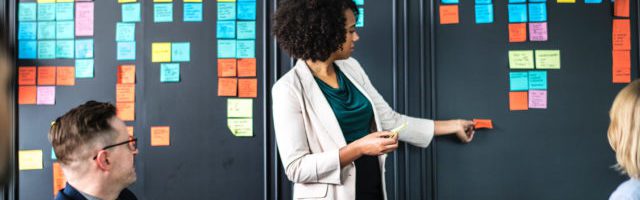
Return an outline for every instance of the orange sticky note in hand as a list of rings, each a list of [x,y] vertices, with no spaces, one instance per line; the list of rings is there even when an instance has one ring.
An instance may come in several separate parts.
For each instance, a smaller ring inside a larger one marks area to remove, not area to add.
[[[527,30],[526,23],[510,23],[508,28],[509,30],[509,42],[525,42],[527,38]]]
[[[62,86],[71,86],[75,85],[75,68],[72,66],[58,66],[56,72],[56,81],[57,85]]]
[[[617,51],[612,51],[613,62],[612,60],[613,68],[613,78],[612,82],[615,83],[630,83],[631,79],[631,60],[630,51]]]
[[[66,183],[66,179],[62,170],[59,163],[58,162],[54,162],[53,165],[53,190],[54,196],[56,196],[58,192],[64,188]]]
[[[238,82],[238,97],[252,98],[256,98],[257,96],[257,79],[253,78],[251,79],[239,79]]]
[[[237,96],[237,79],[235,78],[219,78],[218,83],[218,96]]]
[[[36,104],[37,96],[37,87],[35,86],[19,86],[18,91],[18,103],[21,104]]]
[[[459,16],[458,5],[440,5],[439,9],[440,23],[441,24],[458,24],[459,22]]]
[[[630,4],[629,0],[615,0],[614,5],[614,16],[621,17],[629,17],[630,15]]]
[[[119,67],[118,65],[117,82],[117,83],[122,84],[135,84],[135,65],[120,65]]]
[[[118,118],[124,121],[134,121],[135,119],[135,103],[131,102],[116,102],[116,113]]]
[[[116,102],[135,102],[135,84],[116,84]]]
[[[474,128],[476,129],[480,129],[484,128],[489,129],[493,129],[492,120],[490,119],[473,119],[474,124]]]
[[[631,41],[630,20],[628,19],[614,19],[613,22],[612,40],[612,44],[613,50],[631,50],[631,44],[630,46]]]
[[[50,66],[44,66],[42,67],[38,67],[37,74],[38,78],[38,85],[55,85],[56,83],[56,67]]]
[[[36,85],[36,67],[32,66],[27,66],[29,67],[19,67],[18,72],[18,84],[21,85]]]
[[[235,77],[236,75],[236,59],[218,59],[218,77]]]
[[[528,92],[524,91],[526,92],[509,92],[509,96],[510,106],[509,106],[511,111],[520,110],[528,110]]]
[[[238,67],[237,65],[238,76],[241,77],[255,77],[256,75],[256,59],[254,58],[245,58],[243,59],[239,59],[237,63]]]
[[[155,127],[151,127],[151,146],[169,146],[170,144],[170,127],[168,126],[153,126]]]

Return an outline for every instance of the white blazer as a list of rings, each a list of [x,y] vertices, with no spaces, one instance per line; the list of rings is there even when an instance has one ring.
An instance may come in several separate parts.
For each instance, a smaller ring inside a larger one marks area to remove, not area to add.
[[[347,145],[337,119],[324,95],[315,80],[309,68],[303,60],[298,60],[296,66],[275,83],[272,89],[273,111],[274,123],[277,145],[287,177],[294,183],[293,194],[294,199],[329,199],[346,200],[355,199],[356,169],[353,162],[341,169],[339,158],[339,149]],[[334,62],[345,75],[372,104],[375,121],[375,130],[379,131],[392,129],[407,121],[408,125],[399,135],[399,140],[424,148],[428,146],[434,134],[434,122],[430,120],[409,117],[395,112],[373,86],[359,63],[353,58]],[[385,174],[385,163],[386,155],[378,156],[381,172],[383,191],[386,200]]]

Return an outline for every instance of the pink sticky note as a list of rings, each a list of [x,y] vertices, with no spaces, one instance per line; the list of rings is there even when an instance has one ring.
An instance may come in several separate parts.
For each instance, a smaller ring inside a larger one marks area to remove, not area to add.
[[[94,28],[94,2],[83,2],[81,3],[76,3],[75,32],[76,36],[93,36]]]
[[[529,93],[529,108],[546,109],[547,107],[547,91],[545,90],[530,90]]]
[[[54,105],[55,103],[55,86],[38,86],[37,89],[37,104],[40,105]]]
[[[530,41],[547,41],[548,39],[547,22],[543,22],[541,23],[529,23],[530,37]]]

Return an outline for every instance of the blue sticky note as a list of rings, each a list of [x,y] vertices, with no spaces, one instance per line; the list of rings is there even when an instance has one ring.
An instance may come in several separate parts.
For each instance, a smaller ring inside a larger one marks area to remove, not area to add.
[[[529,21],[532,22],[543,22],[547,21],[547,12],[546,3],[530,3],[529,6]]]
[[[203,10],[202,3],[184,3],[183,10],[183,21],[188,22],[201,22],[203,18]]]
[[[63,20],[73,20],[74,18],[74,3],[57,3],[56,8],[56,20],[60,21]]]
[[[56,24],[56,39],[73,39],[74,37],[74,21],[57,21]]]
[[[93,78],[94,76],[94,60],[92,59],[77,59],[75,62],[75,74],[76,78]]]
[[[529,74],[528,79],[529,77],[529,84],[528,86],[530,90],[546,90],[547,88],[547,72],[545,71],[530,71]]]
[[[236,56],[236,40],[217,40],[218,59],[219,58],[235,58]]]
[[[491,4],[492,2],[492,0],[475,0],[475,4]]]
[[[131,41],[135,41],[135,23],[117,23],[116,26],[116,41],[120,42]]]
[[[441,0],[442,4],[457,4],[460,2],[457,0]]]
[[[35,21],[37,20],[36,15],[37,17],[37,10],[36,8],[37,4],[33,2],[21,2],[19,3],[18,14],[18,20],[21,21]]]
[[[526,4],[510,4],[508,5],[509,19],[509,23],[527,22],[527,8]]]
[[[585,3],[602,3],[602,0],[585,0]]]
[[[216,5],[218,5],[217,10],[217,19],[218,21],[225,20],[236,20],[236,3],[226,2],[220,2]]]
[[[128,3],[124,4],[121,4],[121,8],[122,20],[124,22],[140,22],[141,18],[140,3]]]
[[[37,47],[38,59],[55,59],[56,55],[56,41],[54,40],[44,40],[42,41],[38,41],[37,43]]]
[[[361,6],[364,5],[364,0],[354,0],[354,1],[357,6]]]
[[[38,22],[37,35],[38,40],[45,39],[56,39],[56,22],[50,21],[52,22]]]
[[[493,17],[494,19],[493,12],[493,5],[491,4],[477,4],[479,5],[475,5],[475,11],[476,23],[480,24],[483,23],[493,23]]]
[[[136,58],[136,43],[134,42],[117,42],[117,60],[135,60]]]
[[[54,21],[56,18],[56,3],[38,3],[37,10],[37,17],[38,21]]]
[[[255,40],[238,40],[236,50],[237,48],[237,52],[236,54],[237,58],[255,58]]]
[[[173,4],[171,3],[157,3],[155,4],[154,5],[154,22],[172,22],[173,20]]]
[[[356,27],[363,27],[364,25],[364,8],[358,8],[358,15],[356,23]]]
[[[22,40],[18,41],[18,58],[21,59],[35,59],[37,54],[37,42],[34,40]]]
[[[180,65],[177,63],[162,63],[161,66],[161,79],[160,77],[161,82],[179,82],[180,80]]]
[[[37,23],[35,22],[19,22],[18,25],[18,40],[35,40],[36,38]]]
[[[526,0],[509,0],[508,3],[526,3]]]
[[[81,39],[75,41],[75,57],[78,59],[93,58],[93,47],[94,49],[93,43],[93,39]]]
[[[183,43],[172,43],[171,46],[171,57],[172,55],[171,61],[176,62],[186,62],[190,61],[190,43],[186,42],[181,42]]]
[[[236,38],[235,34],[236,32],[236,21],[217,21],[217,32],[216,34],[217,38],[228,38],[233,39],[231,38]]]
[[[238,2],[237,5],[237,19],[240,20],[256,20],[256,2]]]
[[[519,91],[528,90],[529,83],[528,82],[528,73],[526,72],[511,72],[509,73],[510,77],[510,90],[513,91]]]
[[[54,151],[53,146],[51,149],[51,160],[57,160],[57,158]]]
[[[547,0],[529,0],[529,2],[547,2]],[[586,1],[588,0],[584,0]]]
[[[238,21],[237,24],[237,39],[255,39],[256,35],[256,25],[255,21]]]
[[[56,58],[65,59],[73,59],[74,57],[74,46],[74,40],[57,40],[56,43]]]

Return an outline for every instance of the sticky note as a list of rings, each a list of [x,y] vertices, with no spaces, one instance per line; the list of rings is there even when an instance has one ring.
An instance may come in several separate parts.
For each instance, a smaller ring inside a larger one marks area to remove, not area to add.
[[[18,25],[18,40],[35,40],[36,38],[37,23],[35,22],[19,22]]]
[[[256,98],[257,96],[257,79],[255,78],[252,78],[248,79],[238,79],[238,97],[245,98]]]
[[[52,66],[41,66],[37,68],[38,74],[37,72],[38,85],[55,85],[56,83],[56,67]]]
[[[631,38],[630,23],[630,19],[613,19],[613,23],[612,44],[613,50],[631,50]]]
[[[54,21],[56,18],[56,4],[54,3],[38,3],[37,10],[37,17],[38,21]]]
[[[59,163],[58,162],[54,162],[52,165],[53,177],[53,193],[55,197],[59,191],[65,188],[66,182],[67,181],[61,168]]]
[[[80,39],[75,41],[75,47],[76,55],[75,53],[76,58],[81,59],[89,58],[93,58],[93,47],[94,49],[93,43],[93,39]]]
[[[203,18],[203,12],[202,3],[184,3],[183,8],[183,21],[188,22],[201,22]]]
[[[37,27],[38,27],[37,37],[38,40],[47,39],[56,39],[56,22],[38,22]]]
[[[118,3],[128,3],[135,2],[138,0],[118,0]]]
[[[547,12],[546,3],[529,3],[528,7],[529,9],[529,22],[546,22],[547,20]]]
[[[543,22],[539,23],[529,23],[530,39],[532,41],[547,41],[548,39],[548,35],[547,22]]]
[[[508,5],[508,9],[509,15],[508,13],[509,19],[509,23],[516,23],[523,22],[527,22],[527,8],[526,4],[510,4]]]
[[[52,3],[57,1],[55,0],[38,0],[35,2],[42,3]]]
[[[509,92],[509,107],[511,111],[522,110],[528,110],[528,93],[529,92],[526,91],[522,92]]]
[[[170,144],[170,127],[168,126],[152,126],[151,129],[151,146],[169,146]]]
[[[58,66],[56,69],[56,85],[61,86],[71,86],[75,85],[75,68],[72,66]]]
[[[152,43],[152,62],[171,62],[171,43]]]
[[[253,135],[253,122],[252,118],[228,118],[227,120],[228,124],[227,124],[229,129],[234,136],[239,137],[252,137]]]
[[[614,16],[619,17],[629,17],[630,11],[630,4],[629,0],[615,0],[614,5]]]
[[[612,51],[613,59],[612,63],[613,67],[612,66],[613,72],[613,78],[612,82],[615,83],[629,83],[631,80],[631,60],[630,51]]]
[[[531,90],[547,90],[547,72],[545,71],[529,71],[529,82],[528,89]]]
[[[237,5],[237,19],[240,20],[256,20],[256,2],[251,2],[248,1],[244,2],[238,2]]]
[[[475,15],[476,23],[480,24],[485,23],[493,23],[493,5],[491,4],[477,4],[475,7]]]
[[[75,64],[76,73],[76,78],[93,78],[94,76],[94,60],[92,59],[76,59]]]
[[[202,2],[202,0],[183,0],[183,2]]]
[[[18,9],[18,21],[36,21],[37,19],[37,10],[36,8],[37,4],[32,2],[21,2],[17,4],[19,5]]]
[[[51,159],[53,160],[57,160],[57,158],[55,154],[55,152],[52,146],[51,151]]]
[[[589,4],[602,3],[602,0],[585,0],[584,2],[585,4]]]
[[[56,6],[56,20],[60,21],[67,20],[73,20],[74,18],[74,3],[57,3]]]
[[[528,81],[528,73],[526,72],[511,72],[509,73],[510,77],[510,91],[521,91],[530,89],[528,87],[529,84]]]
[[[180,82],[180,65],[177,63],[162,63],[160,67],[161,74],[160,81],[163,82]]]
[[[236,0],[217,0],[217,2],[236,2]]]
[[[135,102],[135,84],[116,84],[116,102]]]
[[[237,52],[236,54],[237,58],[255,58],[255,40],[237,40],[237,45],[236,50],[237,48]]]
[[[74,22],[72,21],[57,21],[56,24],[56,35],[55,33],[56,39],[74,39]]]
[[[529,2],[547,2],[547,0],[529,0]]]
[[[18,151],[18,155],[19,163],[18,161],[19,169],[20,171],[25,170],[38,170],[43,168],[43,157],[42,150],[20,150]]]
[[[153,2],[171,2],[174,0],[153,0]]]
[[[475,4],[491,4],[492,2],[492,0],[475,0]]]
[[[126,4],[122,4],[121,11],[122,18],[122,22],[140,22],[141,20],[141,14],[140,3],[128,3]]]
[[[223,38],[232,39],[237,37],[235,35],[236,31],[236,21],[217,21],[217,25],[216,34],[217,38]]]
[[[560,69],[561,65],[560,52],[560,50],[535,50],[536,58],[537,69]]]
[[[218,77],[235,77],[236,75],[237,68],[236,67],[236,59],[218,59],[217,61]]]
[[[236,3],[219,2],[217,8],[217,21],[230,20],[236,20]]]
[[[117,83],[124,84],[135,84],[135,74],[136,68],[135,70],[135,65],[120,65],[119,67],[118,65],[117,79]]]
[[[255,39],[256,35],[256,25],[255,21],[238,21],[237,24],[237,39]]]
[[[22,66],[18,68],[18,85],[36,85],[36,67],[32,66]]]
[[[40,105],[54,105],[55,103],[55,91],[56,87],[54,86],[38,86],[37,89],[37,104]]]
[[[74,0],[56,0],[56,2],[74,2]],[[76,0],[79,1],[90,1],[88,0]]]
[[[509,0],[508,3],[524,3],[527,1],[525,0]]]
[[[356,21],[357,19],[356,23],[356,27],[363,27],[364,25],[364,8],[358,8],[358,15]]]
[[[63,59],[73,59],[74,57],[75,48],[75,44],[74,40],[57,40],[56,43],[56,51],[55,49],[56,54],[56,58]]]
[[[190,60],[190,43],[188,42],[180,42],[178,43],[172,43],[171,48],[171,61],[174,62],[189,62]]]
[[[37,94],[37,87],[35,86],[19,86],[18,89],[18,103],[22,105],[31,104],[36,104]]]
[[[439,10],[440,24],[458,24],[459,22],[459,16],[458,5],[440,5]]]
[[[460,2],[457,0],[441,0],[441,3],[444,4],[457,4]]]
[[[54,40],[50,40],[48,41],[38,41],[37,43],[37,47],[38,59],[55,59],[56,55],[56,41]]]
[[[557,3],[574,3],[577,1],[573,0],[557,0]]]
[[[546,109],[547,107],[547,91],[545,90],[530,90],[528,99],[529,101],[529,108],[536,109]]]
[[[509,23],[509,42],[525,42],[527,38],[526,23]]]
[[[246,99],[230,98],[228,99],[227,100],[227,117],[230,118],[251,118],[253,115],[253,100],[251,99]]]
[[[116,114],[118,118],[124,121],[134,121],[135,119],[135,103],[133,102],[116,102]]]
[[[493,129],[492,120],[490,119],[473,119],[474,125],[474,129]]]
[[[217,40],[217,46],[218,54],[218,58],[235,58],[236,56],[236,40]]]
[[[116,26],[116,41],[119,42],[128,42],[135,41],[135,23],[117,23]]]
[[[173,20],[173,4],[171,3],[157,3],[155,4],[154,5],[154,22],[158,23],[159,22],[172,22]]]
[[[532,50],[510,50],[508,54],[509,54],[509,64],[511,69],[534,69],[534,55]]]
[[[237,96],[237,79],[235,78],[219,78],[218,81],[218,96]]]
[[[237,64],[237,71],[238,77],[255,77],[256,75],[256,59],[254,58],[244,58],[242,59],[238,59]]]
[[[128,126],[126,127],[128,135],[132,137],[134,136],[134,127],[132,126]]]
[[[93,36],[94,28],[94,2],[76,2],[75,30],[76,36]]]
[[[354,0],[354,1],[357,6],[361,6],[364,5],[364,0]]]
[[[21,59],[35,59],[37,54],[37,42],[33,40],[26,41],[24,40],[20,40],[22,41],[18,41],[18,58]]]
[[[136,58],[136,42],[117,42],[117,60],[135,60]]]

